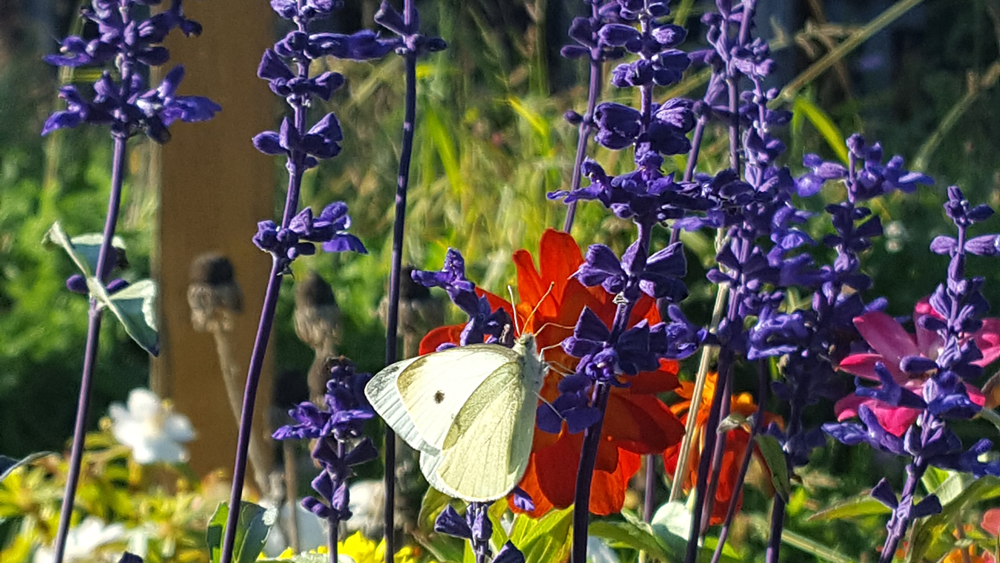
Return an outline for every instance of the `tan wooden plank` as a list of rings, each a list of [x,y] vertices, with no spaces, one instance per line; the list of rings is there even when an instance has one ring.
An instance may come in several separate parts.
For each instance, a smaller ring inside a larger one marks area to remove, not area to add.
[[[224,108],[211,122],[173,125],[173,139],[162,148],[161,200],[159,241],[154,258],[154,273],[160,281],[162,353],[153,363],[152,387],[175,402],[177,410],[189,416],[199,435],[190,445],[191,465],[200,475],[219,467],[230,475],[235,455],[237,428],[226,395],[216,348],[211,334],[193,331],[187,299],[188,279],[191,261],[204,252],[218,252],[231,260],[244,295],[242,314],[238,316],[232,335],[232,351],[238,365],[241,389],[245,379],[271,259],[250,242],[258,220],[272,217],[276,178],[273,158],[257,153],[250,141],[260,131],[274,128],[275,97],[255,74],[263,51],[272,44],[273,15],[266,1],[214,0],[207,2],[185,2],[185,11],[205,27],[202,36],[195,38],[176,37],[168,42],[174,64],[183,62],[187,71],[179,94],[207,95]],[[266,414],[270,405],[273,361],[267,359],[257,398],[255,431],[266,438],[265,454],[271,451]]]

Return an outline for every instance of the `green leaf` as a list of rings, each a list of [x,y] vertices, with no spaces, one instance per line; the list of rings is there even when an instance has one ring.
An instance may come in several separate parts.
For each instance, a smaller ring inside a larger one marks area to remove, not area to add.
[[[68,235],[63,231],[59,222],[55,222],[43,238],[43,244],[51,246],[55,245],[63,248],[73,261],[77,267],[85,277],[91,277],[92,273],[96,267],[96,260],[93,266],[85,257],[84,253],[80,252],[75,246]]]
[[[133,340],[149,353],[154,356],[158,355],[158,337],[155,310],[156,284],[150,280],[141,280],[113,294],[109,294],[104,286],[94,277],[87,278],[87,284],[92,296],[103,306],[109,309],[125,327],[126,331]]]
[[[103,233],[90,233],[81,235],[75,236],[70,239],[75,249],[86,261],[92,271],[96,271],[100,248],[103,241]],[[121,250],[125,250],[125,245],[123,240],[119,236],[114,236],[112,240],[112,247]]]
[[[845,499],[833,504],[829,507],[816,513],[809,517],[807,521],[828,521],[874,515],[888,514],[892,511],[880,502],[870,496],[870,490]]]
[[[833,563],[853,563],[853,559],[835,550],[816,541],[785,528],[782,533],[781,539],[783,543],[786,543],[812,555],[822,561],[827,561]]]
[[[40,458],[53,454],[53,452],[38,452],[29,455],[19,460],[5,456],[0,455],[0,482],[2,482],[15,470],[19,467],[27,465]]]
[[[503,516],[506,512],[508,507],[506,498],[501,498],[493,503],[488,510],[488,516],[492,524],[492,532],[490,541],[495,553],[506,544],[509,539],[504,527],[501,522]]]
[[[933,466],[929,466],[920,480],[928,493],[935,493],[940,487],[953,473]],[[947,501],[941,500],[942,504]]]
[[[43,244],[59,246],[64,249],[74,262],[77,267],[85,277],[91,276],[96,270],[99,253],[103,238],[102,233],[93,233],[81,235],[70,238],[63,230],[59,222],[55,222],[43,238]],[[124,250],[125,245],[121,238],[116,236],[112,240],[113,247]]]
[[[426,530],[433,530],[435,522],[437,518],[447,505],[451,502],[451,498],[430,486],[422,499],[417,519],[417,524],[418,528]]]
[[[931,467],[924,475],[922,480],[924,485],[927,489],[928,494],[932,493],[937,495],[939,502],[944,506],[958,498],[967,487],[975,480],[973,476],[969,474],[951,471],[947,471]],[[931,473],[930,469],[936,470],[931,477],[927,477]],[[937,485],[932,487],[927,485]]]
[[[611,547],[627,547],[639,551],[645,552],[649,558],[662,561],[673,560],[678,554],[668,550],[653,531],[649,525],[639,526],[629,522],[620,521],[614,522],[598,520],[591,522],[588,528],[589,535],[610,541]]]
[[[526,563],[548,563],[554,561],[561,561],[568,557],[570,551],[573,508],[558,510],[552,510],[539,519],[533,519],[524,515],[516,516],[510,534],[510,541],[524,554]]]
[[[233,553],[234,563],[255,563],[262,550],[270,528],[274,524],[277,514],[276,510],[266,510],[262,507],[253,503],[241,501],[241,510],[238,520]],[[209,523],[207,533],[207,541],[209,549],[211,563],[220,563],[223,537],[228,515],[228,503],[221,503]]]
[[[686,552],[691,523],[691,513],[684,503],[674,501],[663,504],[654,514],[651,523],[651,528],[662,546],[667,552],[669,556],[666,560],[671,561],[678,561],[683,559]],[[718,538],[706,537],[704,545],[700,547],[697,559],[698,563],[708,563],[712,558]],[[728,563],[737,563],[744,560],[728,545],[723,548],[721,561]],[[634,525],[640,525],[638,518],[632,518],[626,513],[622,514]]]
[[[978,416],[985,419],[992,424],[1000,432],[1000,413],[992,409],[988,408],[984,408],[980,410],[980,411]]]
[[[425,548],[439,561],[462,561],[463,545],[467,543],[443,534],[422,532],[433,530],[436,518],[453,499],[429,486],[422,500],[420,509],[417,518],[417,528],[413,536],[416,541]]]
[[[771,474],[772,483],[775,488],[776,493],[787,503],[791,493],[791,488],[785,455],[779,443],[775,437],[765,434],[761,434],[754,437],[762,453]]]
[[[794,101],[792,110],[794,114],[802,114],[814,126],[845,166],[848,162],[848,157],[845,139],[829,115],[821,108],[803,96],[796,96]]]
[[[745,416],[739,413],[731,413],[720,422],[718,428],[718,432],[722,433],[749,425],[749,419]]]
[[[920,520],[914,525],[910,536],[911,542],[906,561],[916,563],[922,561],[927,551],[939,536],[951,536],[945,532],[955,525],[955,518],[969,510],[971,506],[980,501],[1000,495],[1000,478],[989,476],[985,476],[974,481],[951,501],[943,505],[941,513]]]

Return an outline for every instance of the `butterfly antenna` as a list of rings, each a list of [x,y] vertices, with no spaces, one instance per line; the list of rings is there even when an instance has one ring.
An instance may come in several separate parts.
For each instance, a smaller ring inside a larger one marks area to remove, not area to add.
[[[554,326],[558,328],[564,328],[562,329],[572,330],[576,327],[572,326],[558,324],[554,322],[549,322],[544,324],[543,324],[535,334],[537,336],[546,328],[550,326]],[[551,348],[551,346],[544,348],[546,349]]]
[[[514,325],[515,335],[519,336],[522,333],[517,325],[517,313],[515,304],[515,300],[512,288],[509,284],[507,287],[511,300],[510,302],[513,313],[512,317]]]
[[[551,282],[549,287],[545,293],[532,310],[525,322],[526,327],[533,316],[547,297],[549,296],[554,288],[555,283]]]
[[[550,363],[546,362],[548,367],[554,371],[561,376],[565,377],[574,373],[572,369],[565,365],[561,363],[557,362]]]

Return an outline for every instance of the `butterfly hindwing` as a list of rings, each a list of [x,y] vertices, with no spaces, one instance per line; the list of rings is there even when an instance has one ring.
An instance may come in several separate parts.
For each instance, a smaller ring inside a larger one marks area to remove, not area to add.
[[[429,481],[444,491],[468,501],[486,501],[504,497],[520,480],[528,463],[533,433],[536,398],[522,382],[522,362],[503,365],[486,379],[470,396],[454,421],[444,443],[442,451],[435,459],[436,470]]]
[[[441,450],[453,419],[457,416],[462,407],[480,384],[501,366],[517,361],[517,355],[509,349],[495,345],[472,345],[444,350],[393,364],[374,376],[365,391],[373,407],[399,435],[403,440],[417,450],[433,453]]]

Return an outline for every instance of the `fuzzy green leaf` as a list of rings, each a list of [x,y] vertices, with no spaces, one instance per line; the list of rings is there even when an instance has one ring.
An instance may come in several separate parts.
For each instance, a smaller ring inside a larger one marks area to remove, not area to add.
[[[133,340],[149,353],[154,356],[158,355],[158,337],[155,310],[156,284],[150,280],[141,280],[113,294],[109,294],[104,286],[94,277],[90,277],[86,281],[91,294],[102,306],[109,309],[125,327],[126,331]]]
[[[755,439],[762,453],[771,474],[772,483],[775,488],[776,493],[787,503],[791,493],[791,488],[785,455],[777,439],[769,435],[762,434],[756,436]]]
[[[569,554],[570,549],[572,521],[573,512],[572,508],[553,510],[537,520],[521,515],[516,516],[510,535],[510,540],[523,554],[527,563],[545,563],[564,560]]]
[[[816,513],[809,517],[808,521],[824,521],[846,519],[874,515],[887,514],[892,511],[880,502],[870,496],[870,490],[832,504],[827,508]]]
[[[276,510],[267,510],[260,506],[250,502],[242,501],[240,514],[238,520],[233,553],[234,563],[255,563],[262,550],[270,528],[274,524],[277,514]],[[207,541],[209,549],[211,563],[220,563],[223,537],[229,511],[227,503],[221,503],[209,523],[207,533]]]
[[[943,504],[941,513],[920,520],[912,527],[910,548],[906,558],[906,562],[915,563],[923,561],[924,556],[937,538],[946,536],[952,538],[948,531],[955,526],[955,517],[967,512],[974,504],[987,499],[1000,496],[1000,477],[986,476],[972,482],[950,502]]]

